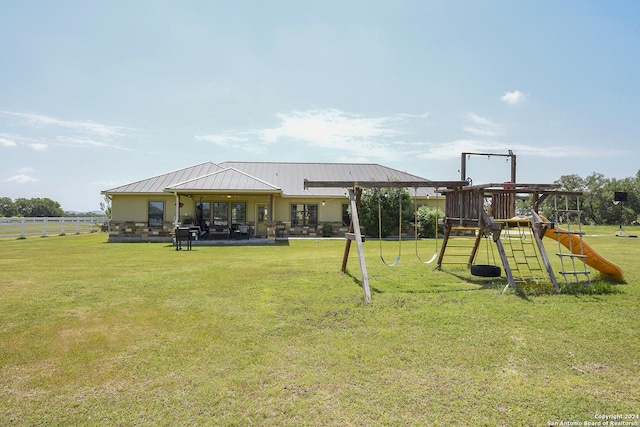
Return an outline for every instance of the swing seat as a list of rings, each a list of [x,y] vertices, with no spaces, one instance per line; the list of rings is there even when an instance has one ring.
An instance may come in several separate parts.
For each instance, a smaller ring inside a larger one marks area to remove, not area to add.
[[[501,277],[501,267],[494,265],[479,265],[473,264],[475,265],[471,265],[471,274],[475,276],[482,277]]]
[[[380,258],[384,264],[390,267],[395,267],[400,261],[401,257],[399,254],[396,259],[391,263],[388,263],[381,255]]]

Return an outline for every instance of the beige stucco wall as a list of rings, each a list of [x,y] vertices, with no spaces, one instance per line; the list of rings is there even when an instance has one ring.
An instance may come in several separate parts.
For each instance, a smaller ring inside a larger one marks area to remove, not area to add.
[[[121,221],[144,222],[148,222],[148,203],[151,201],[161,201],[165,203],[164,222],[174,222],[175,218],[175,197],[171,195],[113,195],[111,204],[112,208],[111,216],[113,221]]]
[[[125,221],[146,222],[148,218],[148,201],[163,201],[165,205],[165,222],[175,222],[175,204],[176,200],[174,195],[168,194],[166,195],[114,195],[112,199],[112,220],[117,221]],[[349,204],[349,198],[290,198],[274,197],[273,221],[287,223],[291,221],[290,214],[292,204],[318,204],[318,210],[319,222],[340,222],[342,218],[342,204]],[[183,205],[180,209],[180,216],[182,221],[185,217],[195,217],[195,204],[201,200],[207,202],[244,202],[247,206],[247,222],[255,222],[257,204],[269,204],[270,200],[269,196],[235,195],[229,198],[225,196],[215,195],[206,195],[202,197],[197,196],[189,197],[181,196],[180,200]],[[420,199],[419,205],[426,205],[436,208],[436,199]],[[440,210],[444,210],[445,205],[443,197],[437,203]],[[324,199],[325,205],[321,205]]]
[[[129,233],[135,235],[148,233],[153,234],[162,234],[173,229],[176,211],[176,197],[172,194],[166,194],[156,195],[113,195],[112,200],[112,223],[114,227],[113,232],[118,234]],[[285,225],[286,232],[290,235],[313,235],[320,232],[323,224],[330,223],[334,226],[335,234],[341,234],[346,231],[346,227],[342,223],[342,213],[343,205],[348,205],[350,200],[346,197],[330,198],[292,198],[273,196],[273,210],[272,214],[273,223]],[[208,194],[205,195],[180,196],[180,201],[183,205],[180,209],[180,223],[184,223],[185,218],[195,218],[196,212],[196,203],[201,201],[210,203],[219,202],[231,203],[236,202],[246,203],[247,211],[247,223],[256,227],[257,206],[262,204],[270,207],[271,195],[248,195],[238,194],[229,196]],[[291,204],[316,204],[318,208],[318,227],[291,227]],[[149,201],[161,201],[165,203],[164,220],[164,225],[161,230],[148,227],[148,205]],[[418,205],[427,205],[435,209],[437,203],[439,209],[444,211],[445,205],[444,198],[437,200],[433,199],[420,199]]]

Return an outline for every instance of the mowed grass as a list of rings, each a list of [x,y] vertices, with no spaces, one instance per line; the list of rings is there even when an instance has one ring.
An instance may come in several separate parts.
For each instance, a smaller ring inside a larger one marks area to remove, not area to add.
[[[378,259],[378,242],[368,240],[364,245],[373,298],[371,304],[364,303],[357,253],[353,244],[347,275],[339,275],[344,240],[295,240],[272,246],[199,247],[178,253],[166,244],[108,244],[105,233],[0,241],[0,425],[274,425],[499,425],[503,426],[546,425],[550,422],[595,422],[597,414],[636,414],[640,412],[640,339],[639,240],[614,237],[615,228],[599,229],[597,235],[586,238],[595,249],[625,270],[626,285],[596,281],[598,292],[502,294],[506,278],[484,279],[470,276],[465,269],[448,268],[443,273],[417,261],[412,242],[404,242],[402,261],[394,268],[385,267]],[[433,240],[420,242],[424,260],[434,254]],[[383,242],[386,257],[395,258],[394,242]],[[547,242],[553,255],[555,242]]]

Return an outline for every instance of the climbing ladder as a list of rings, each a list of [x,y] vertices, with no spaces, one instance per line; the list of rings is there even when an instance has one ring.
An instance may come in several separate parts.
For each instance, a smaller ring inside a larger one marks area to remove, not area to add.
[[[471,265],[476,254],[479,242],[482,237],[481,229],[477,227],[457,226],[449,226],[445,228],[445,235],[441,251],[443,255],[446,248],[447,258],[441,257],[438,266],[444,264],[455,264],[469,266]]]
[[[502,237],[501,239],[504,243],[505,252],[513,273],[515,281],[526,284],[532,282],[538,284],[542,281],[546,281],[544,269],[540,262],[540,258],[539,251],[531,225],[531,220],[523,218],[515,218],[517,219],[498,220],[504,224]]]
[[[559,273],[564,277],[565,283],[569,284],[569,278],[572,276],[576,283],[584,282],[580,278],[586,279],[586,283],[590,284],[589,272],[585,261],[586,257],[583,244],[582,237],[584,233],[581,226],[582,220],[582,212],[579,197],[576,197],[575,205],[571,206],[569,202],[569,196],[564,196],[564,206],[558,204],[558,196],[554,196],[554,209],[555,231],[559,236],[566,235],[569,247],[565,248],[562,244],[560,238],[557,239],[558,243],[558,250],[557,254],[560,259],[562,269]]]

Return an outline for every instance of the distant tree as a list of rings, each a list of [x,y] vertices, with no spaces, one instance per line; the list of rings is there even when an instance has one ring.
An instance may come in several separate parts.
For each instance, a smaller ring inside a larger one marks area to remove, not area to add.
[[[554,182],[554,184],[558,184],[562,190],[573,191],[583,191],[585,188],[585,180],[578,175],[573,174],[571,175],[564,175]]]
[[[441,225],[437,225],[437,221],[444,218],[444,213],[440,209],[432,208],[427,206],[423,206],[418,209],[417,215],[418,225],[418,232],[420,237],[432,238],[436,236],[436,229],[438,233],[444,233],[444,227]]]
[[[26,217],[60,217],[65,215],[64,211],[61,208],[59,203],[47,198],[35,198],[29,199],[23,198],[19,198],[14,201],[19,215]]]
[[[577,209],[578,202],[577,198],[572,198],[570,197],[566,199],[559,197],[549,197],[541,204],[540,209],[542,215],[553,221],[556,209],[560,210],[565,209],[573,210]],[[558,185],[560,190],[584,192],[585,188],[585,180],[578,175],[574,174],[570,175],[564,175],[554,182],[554,184]]]
[[[402,218],[403,230],[413,218],[413,208],[411,196],[408,191],[402,188],[389,187],[391,188],[369,189],[365,190],[362,195],[359,214],[359,221],[364,230],[367,235],[378,237],[379,231],[379,219],[382,237],[386,237],[398,233],[399,218],[400,210],[400,203],[402,203]]]
[[[607,211],[611,204],[611,203],[606,204],[606,187],[609,182],[602,174],[594,172],[584,180],[584,195],[582,204],[582,208],[584,212],[584,217],[585,221],[597,224],[605,223],[609,213]]]
[[[605,202],[608,208],[608,214],[605,223],[610,224],[628,224],[637,219],[639,210],[638,201],[638,195],[635,190],[635,178],[625,178],[620,180],[616,179],[611,179],[606,189],[607,198]],[[623,192],[627,193],[627,202],[614,203],[614,198],[615,192]]]
[[[104,195],[104,199],[100,204],[100,208],[105,214],[106,218],[111,218],[111,200],[110,196],[106,195]]]
[[[18,212],[15,204],[11,198],[5,197],[0,197],[0,216],[7,217],[17,216]]]
[[[601,174],[595,172],[583,179],[577,175],[565,175],[554,182],[562,190],[583,192],[579,206],[583,213],[582,219],[585,223],[615,225],[619,223],[628,224],[637,220],[640,213],[640,170],[635,177],[620,179],[608,179]],[[542,214],[553,220],[555,209],[576,209],[578,205],[578,198],[548,197],[541,207]],[[627,192],[628,201],[618,204],[614,203],[614,192]],[[528,203],[522,203],[519,207],[524,209]]]

